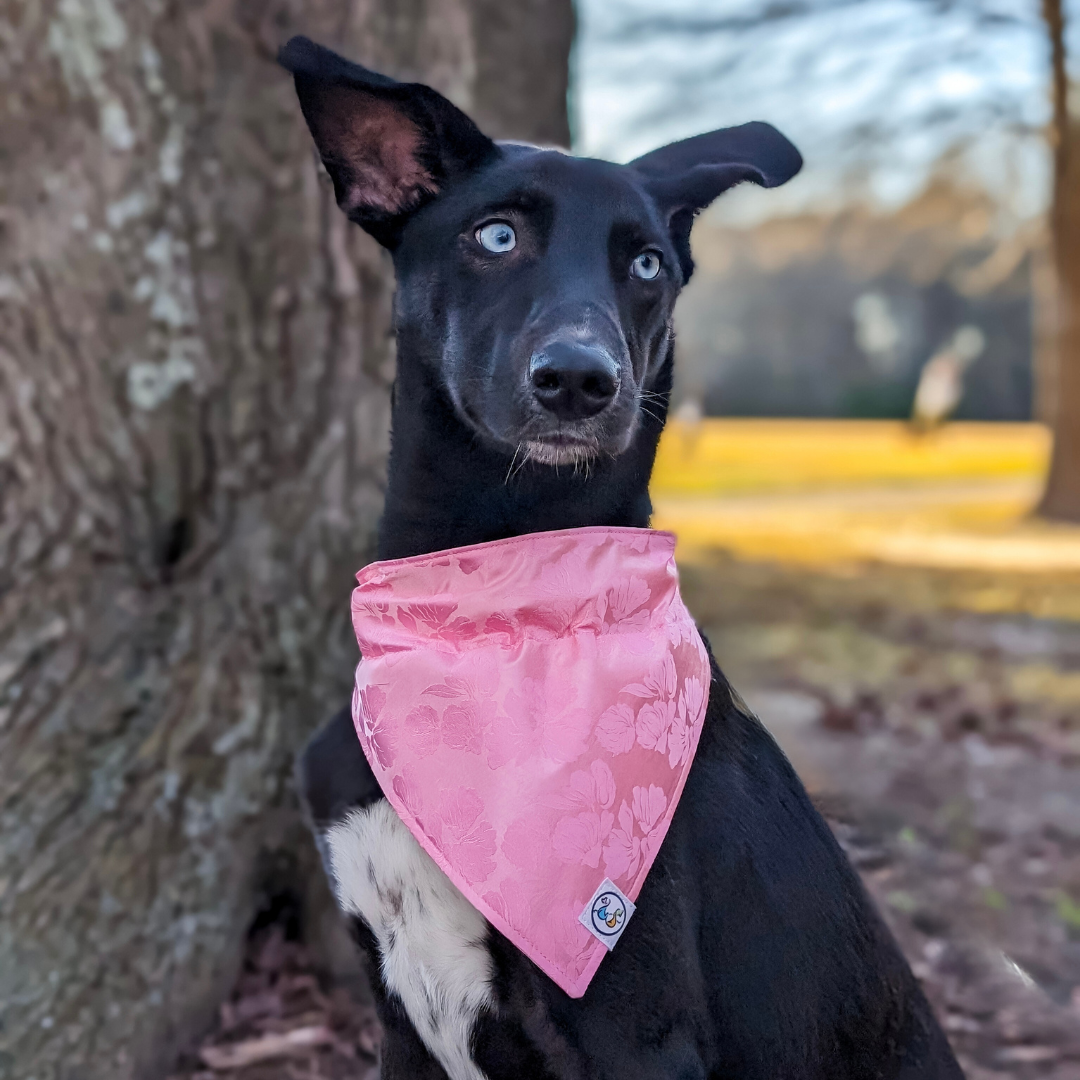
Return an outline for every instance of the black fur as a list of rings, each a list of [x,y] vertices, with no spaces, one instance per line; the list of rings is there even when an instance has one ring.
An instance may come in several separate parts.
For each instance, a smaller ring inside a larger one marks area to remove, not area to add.
[[[781,184],[800,168],[798,152],[768,125],[748,125],[666,147],[628,166],[576,160],[554,152],[484,143],[469,120],[427,89],[393,84],[306,42],[293,42],[282,52],[345,209],[394,252],[399,288],[396,309],[399,348],[388,493],[379,544],[380,557],[393,558],[524,533],[587,525],[648,525],[651,510],[647,486],[672,382],[670,318],[676,296],[691,272],[689,232],[694,213],[736,181]],[[495,930],[489,932],[498,1009],[482,1017],[474,1034],[473,1058],[489,1078],[679,1078],[683,1080],[954,1080],[962,1075],[913,975],[832,835],[773,739],[739,703],[715,662],[702,739],[672,825],[639,898],[635,917],[581,999],[573,1001]],[[364,108],[363,100],[335,98],[342,84],[380,98],[382,129],[388,107],[401,109],[429,183],[389,217],[367,213],[356,180],[379,154],[353,167],[334,138],[345,108]],[[382,796],[344,710],[313,739],[300,762],[301,791],[318,831]],[[535,372],[555,354],[551,343],[608,361],[619,391],[596,416],[554,420],[536,390]],[[371,954],[385,1035],[383,1077],[445,1080],[396,999],[379,984],[375,939],[359,924],[357,938]],[[477,230],[490,219],[511,223],[519,240],[512,253],[495,255],[479,247]],[[663,268],[653,281],[633,277],[628,267],[643,250],[658,253]],[[535,460],[523,463],[520,443],[536,444]],[[319,110],[339,110],[328,126]]]

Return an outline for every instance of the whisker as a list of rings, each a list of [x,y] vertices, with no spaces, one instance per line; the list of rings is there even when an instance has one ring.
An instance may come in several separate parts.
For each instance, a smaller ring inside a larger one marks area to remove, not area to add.
[[[521,448],[521,442],[519,441],[516,446],[513,456],[504,481],[504,486],[507,486],[511,478],[516,460]]]
[[[525,446],[525,453],[514,474],[515,477],[521,473],[527,463],[534,458],[534,452],[532,447],[526,443]]]

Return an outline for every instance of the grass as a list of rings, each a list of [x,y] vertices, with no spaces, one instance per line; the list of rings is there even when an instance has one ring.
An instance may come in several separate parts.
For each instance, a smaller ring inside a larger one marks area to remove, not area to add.
[[[656,526],[677,532],[683,559],[709,549],[725,550],[741,558],[821,565],[873,562],[956,570],[1008,571],[1023,574],[1080,576],[1080,528],[1049,524],[1032,518],[1050,455],[1050,434],[1038,424],[957,423],[920,437],[902,422],[794,420],[713,419],[690,425],[673,421],[662,439],[652,486]]]
[[[1044,426],[1033,424],[955,423],[925,435],[915,434],[907,423],[892,421],[736,419],[707,420],[691,425],[672,420],[664,434],[654,471],[653,490],[662,495],[716,495],[752,492],[804,491],[810,488],[835,488],[870,484],[901,486],[928,482],[1014,479],[1036,481],[1044,475],[1049,460],[1050,436]]]

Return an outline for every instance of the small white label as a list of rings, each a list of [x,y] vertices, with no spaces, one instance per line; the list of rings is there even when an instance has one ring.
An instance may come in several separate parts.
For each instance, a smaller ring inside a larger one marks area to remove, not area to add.
[[[635,906],[609,879],[605,879],[599,887],[580,915],[579,920],[593,936],[603,943],[608,950],[612,950],[620,938],[627,923],[636,910]]]

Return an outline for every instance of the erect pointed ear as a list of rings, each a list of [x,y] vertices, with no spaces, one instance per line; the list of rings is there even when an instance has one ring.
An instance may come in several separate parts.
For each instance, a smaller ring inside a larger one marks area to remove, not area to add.
[[[278,61],[293,74],[301,108],[324,164],[333,181],[338,204],[350,218],[387,247],[395,247],[408,217],[460,176],[468,174],[499,153],[497,147],[461,110],[426,85],[400,83],[368,70],[303,37],[293,37],[281,50]]]
[[[707,133],[662,147],[631,162],[631,166],[648,177],[648,189],[661,204],[685,206],[699,211],[729,188],[743,181],[749,181],[770,188],[784,184],[801,170],[802,158],[795,146],[771,125],[763,122],[752,122],[740,126]]]
[[[730,188],[746,180],[768,188],[781,185],[798,173],[802,165],[802,157],[793,144],[771,125],[761,122],[752,122],[740,126],[707,133],[662,147],[631,162],[630,166],[645,176],[647,189],[668,219],[683,263],[684,281],[688,280],[693,267],[689,251],[689,233],[695,214]]]

